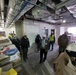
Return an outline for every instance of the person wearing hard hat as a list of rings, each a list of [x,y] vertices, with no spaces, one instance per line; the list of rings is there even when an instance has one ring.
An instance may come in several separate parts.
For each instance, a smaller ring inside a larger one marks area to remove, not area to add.
[[[49,37],[49,50],[50,48],[50,44],[52,46],[51,49],[52,52],[53,50],[53,49],[55,41],[55,37],[53,32],[51,32],[51,35]]]
[[[43,35],[42,37],[40,49],[40,62],[38,63],[45,62],[47,56],[47,52],[46,45],[47,47],[46,39],[46,35]]]
[[[57,59],[55,60],[54,65],[55,75],[76,75],[76,43],[71,43],[73,44],[69,44],[67,47],[65,52],[61,53]]]
[[[9,32],[8,37],[12,43],[12,36]]]

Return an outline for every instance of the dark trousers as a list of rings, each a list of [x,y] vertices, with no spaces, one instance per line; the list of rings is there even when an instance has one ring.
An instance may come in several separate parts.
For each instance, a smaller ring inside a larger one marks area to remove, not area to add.
[[[41,50],[40,49],[40,43],[37,43],[37,51]]]
[[[21,50],[23,50],[19,47],[21,46],[15,45],[16,47],[19,51],[21,56],[22,56]]]
[[[22,51],[23,59],[26,60],[27,59],[28,49],[29,48],[24,48],[26,49],[22,49]]]
[[[45,49],[40,49],[40,64],[43,60],[43,63],[45,61],[47,56],[47,51],[46,53]]]
[[[59,46],[59,55],[63,52],[64,52],[67,46]]]
[[[51,49],[53,50],[54,43],[55,42],[51,41],[49,43],[49,50],[50,48],[50,44],[52,46]]]

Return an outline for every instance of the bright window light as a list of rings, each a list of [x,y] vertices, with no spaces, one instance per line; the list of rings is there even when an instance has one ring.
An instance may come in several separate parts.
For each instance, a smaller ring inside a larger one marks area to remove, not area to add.
[[[75,34],[76,36],[76,27],[69,27],[67,31],[70,33]]]
[[[0,31],[4,30],[2,29],[4,28],[0,28]]]
[[[11,9],[10,7],[9,14],[11,14],[13,10],[12,7]]]

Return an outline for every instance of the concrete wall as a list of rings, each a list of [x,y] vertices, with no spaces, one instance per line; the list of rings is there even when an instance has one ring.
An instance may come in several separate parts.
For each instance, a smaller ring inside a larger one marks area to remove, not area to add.
[[[15,26],[16,32],[17,37],[20,38],[23,36],[23,21],[17,20],[19,21],[15,22]]]
[[[56,43],[57,45],[58,38],[60,35],[60,26],[56,26]]]

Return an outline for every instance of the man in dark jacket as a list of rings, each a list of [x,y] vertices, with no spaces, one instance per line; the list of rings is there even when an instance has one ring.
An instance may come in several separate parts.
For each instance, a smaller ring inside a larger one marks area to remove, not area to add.
[[[16,37],[15,33],[12,39],[12,42],[16,47],[20,52],[20,40]]]
[[[40,47],[41,38],[39,34],[38,33],[35,39],[35,42],[37,46],[37,51],[39,51]]]
[[[28,50],[29,46],[30,48],[29,38],[28,40],[27,35],[24,35],[21,39],[21,47],[23,55],[23,58],[26,62]]]
[[[65,50],[67,46],[69,41],[68,36],[67,37],[68,32],[65,32],[63,35],[59,36],[58,40],[59,50],[59,55],[61,52],[65,52],[63,51]]]

